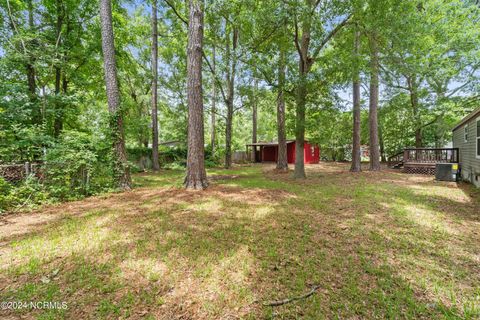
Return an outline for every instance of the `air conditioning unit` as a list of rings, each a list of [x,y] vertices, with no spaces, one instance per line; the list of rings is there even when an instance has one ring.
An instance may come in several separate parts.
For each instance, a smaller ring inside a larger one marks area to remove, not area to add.
[[[451,181],[455,182],[458,181],[459,173],[459,167],[458,163],[437,163],[436,166],[436,180],[441,181]]]

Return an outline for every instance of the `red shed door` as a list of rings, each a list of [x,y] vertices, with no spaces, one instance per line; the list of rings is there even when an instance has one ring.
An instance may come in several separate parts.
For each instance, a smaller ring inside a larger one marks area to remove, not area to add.
[[[316,145],[305,142],[304,147],[304,158],[305,163],[310,164],[314,164],[319,163],[319,147]]]

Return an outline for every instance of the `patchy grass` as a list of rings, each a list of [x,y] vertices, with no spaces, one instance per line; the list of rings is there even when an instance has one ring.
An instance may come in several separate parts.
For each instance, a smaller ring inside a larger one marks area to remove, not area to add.
[[[289,174],[277,174],[268,165],[209,170],[212,185],[205,192],[189,192],[182,189],[183,172],[169,171],[135,176],[136,189],[132,192],[108,195],[45,208],[39,212],[5,217],[0,222],[0,301],[66,301],[69,309],[21,310],[0,310],[0,317],[51,319],[115,319],[119,318],[184,319],[276,318],[280,319],[381,318],[416,318],[474,319],[480,317],[480,192],[468,185],[436,182],[429,176],[407,175],[392,171],[351,174],[345,164],[324,164],[307,166],[308,180],[295,182]],[[314,296],[278,307],[264,307],[263,302],[301,295],[315,285],[321,286]]]

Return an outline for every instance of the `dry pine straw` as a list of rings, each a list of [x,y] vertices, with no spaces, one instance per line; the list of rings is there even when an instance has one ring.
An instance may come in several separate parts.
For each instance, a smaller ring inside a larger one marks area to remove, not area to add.
[[[479,193],[469,186],[434,182],[430,176],[407,175],[391,171],[377,173],[365,172],[354,174],[348,172],[348,164],[323,164],[307,166],[308,180],[294,181],[289,174],[276,172],[272,166],[257,166],[211,171],[211,186],[205,192],[191,192],[181,189],[182,172],[164,172],[136,176],[137,188],[131,192],[107,195],[43,208],[37,212],[3,216],[0,225],[0,300],[51,299],[69,302],[69,310],[1,311],[4,315],[31,318],[50,315],[55,318],[104,318],[213,319],[274,317],[283,318],[384,318],[479,317],[480,248]]]

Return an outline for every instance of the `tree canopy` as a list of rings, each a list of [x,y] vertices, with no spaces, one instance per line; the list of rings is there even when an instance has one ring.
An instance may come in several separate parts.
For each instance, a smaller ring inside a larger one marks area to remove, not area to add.
[[[475,1],[459,0],[355,0],[343,1],[335,0],[243,1],[200,0],[204,14],[202,56],[204,138],[208,165],[221,163],[230,168],[233,151],[245,150],[245,144],[253,141],[271,141],[279,139],[307,139],[322,146],[322,158],[330,160],[350,160],[352,139],[352,81],[355,76],[359,84],[360,120],[360,144],[369,144],[368,106],[371,101],[372,57],[378,59],[378,131],[381,156],[386,158],[406,146],[444,146],[450,141],[452,125],[478,105],[480,53],[479,5]],[[41,161],[67,140],[80,135],[96,148],[97,157],[116,157],[108,150],[112,137],[103,69],[99,2],[88,0],[1,0],[0,6],[0,162]],[[174,141],[186,148],[188,131],[187,50],[189,9],[188,2],[177,0],[143,1],[119,1],[112,3],[113,31],[120,100],[119,111],[122,115],[127,153],[136,154],[132,149],[150,149],[156,133],[152,128],[152,109],[158,119],[159,144]],[[158,11],[158,66],[152,73],[152,8]],[[278,131],[278,109],[284,116],[284,133]],[[152,108],[152,88],[158,92],[158,107]],[[295,174],[304,177],[303,162],[295,165]],[[354,38],[357,33],[357,50],[354,54]]]

